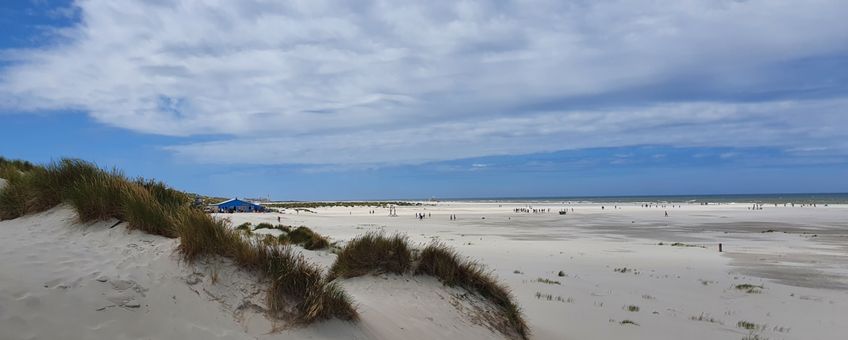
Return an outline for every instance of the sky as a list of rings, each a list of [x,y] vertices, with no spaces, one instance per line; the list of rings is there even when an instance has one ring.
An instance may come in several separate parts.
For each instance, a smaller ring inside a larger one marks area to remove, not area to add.
[[[91,0],[13,0],[0,2],[0,156],[44,163],[68,156],[122,169],[128,176],[154,177],[182,190],[226,197],[268,197],[280,200],[324,200],[436,198],[848,192],[848,19],[848,2],[842,0],[518,1],[309,1]]]

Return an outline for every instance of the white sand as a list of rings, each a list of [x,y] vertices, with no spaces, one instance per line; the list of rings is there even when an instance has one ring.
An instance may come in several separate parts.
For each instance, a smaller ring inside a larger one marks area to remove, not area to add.
[[[643,208],[636,204],[623,204],[619,210],[608,204],[568,205],[576,211],[565,216],[555,213],[563,204],[538,204],[533,207],[551,209],[549,214],[513,214],[512,209],[525,204],[469,203],[446,202],[435,205],[398,208],[399,217],[388,217],[386,209],[378,209],[375,215],[367,214],[372,208],[321,208],[313,214],[303,212],[281,215],[285,224],[306,225],[341,242],[371,229],[405,233],[421,245],[435,238],[488,265],[515,292],[537,339],[739,339],[753,332],[737,327],[740,320],[760,325],[754,334],[771,339],[839,339],[848,329],[845,319],[848,300],[848,206],[813,207],[768,207],[756,211],[748,210],[746,204],[700,206],[684,205],[680,208]],[[230,214],[236,225],[245,221],[276,223],[277,214]],[[747,283],[765,286],[761,293],[748,293],[733,286]],[[414,219],[415,212],[429,212],[433,217],[421,221]],[[673,241],[706,247],[672,247]],[[560,281],[560,285],[535,282],[538,278]],[[725,253],[717,253],[717,242],[723,242]],[[613,270],[625,267],[635,270],[622,274]],[[639,306],[638,313],[625,310],[629,305]],[[448,214],[457,214],[459,220],[450,222]],[[690,319],[702,315],[713,322]],[[629,319],[639,326],[619,323]],[[556,275],[561,269],[567,276]]]
[[[304,339],[353,339],[444,338],[485,339],[499,336],[487,328],[476,325],[473,316],[459,311],[453,304],[469,307],[480,301],[458,301],[454,298],[460,291],[443,287],[437,281],[427,277],[366,277],[347,281],[345,287],[356,300],[362,318],[357,324],[335,320],[303,328],[292,328],[281,322],[273,323],[264,317],[265,296],[264,285],[251,275],[222,260],[190,266],[180,262],[175,252],[176,240],[129,231],[122,224],[110,229],[114,220],[83,226],[74,223],[75,213],[68,207],[57,207],[46,212],[0,223],[0,339]],[[325,265],[332,263],[334,254],[304,251],[309,258]]]
[[[740,339],[752,332],[737,327],[739,320],[759,324],[754,334],[771,339],[840,339],[848,329],[844,321],[848,305],[848,206],[808,208],[767,208],[761,211],[746,210],[746,205],[696,206],[662,209],[625,205],[620,209],[602,209],[596,205],[574,205],[575,212],[563,217],[554,213],[561,205],[552,203],[550,214],[514,214],[515,204],[443,203],[433,206],[399,208],[400,217],[388,217],[384,208],[369,216],[367,208],[316,208],[317,214],[229,214],[235,225],[246,221],[275,223],[279,215],[287,225],[306,225],[341,242],[370,230],[405,233],[419,245],[437,239],[488,265],[514,292],[537,339]],[[447,289],[430,277],[394,276],[369,276],[341,281],[356,301],[362,320],[356,324],[335,320],[303,328],[286,328],[286,324],[273,324],[263,316],[264,286],[252,276],[223,261],[186,266],[174,253],[177,241],[127,230],[108,221],[84,227],[75,224],[72,210],[59,206],[46,212],[0,223],[0,339],[253,339],[349,338],[370,339],[485,339],[502,337],[479,323],[471,311],[484,303],[459,299],[460,290]],[[324,251],[303,251],[310,260],[327,267],[336,256]],[[733,287],[745,283],[765,286],[760,294],[746,293]],[[413,218],[415,212],[433,213],[431,218],[420,221]],[[674,247],[667,245],[677,241],[706,247]],[[561,282],[553,285],[536,281],[538,277]],[[718,241],[725,243],[725,253],[717,253]],[[629,305],[639,306],[638,313],[625,310]],[[701,315],[714,322],[690,320]],[[630,270],[623,274],[613,270],[624,266]],[[620,324],[624,320],[634,321],[637,325]],[[447,219],[454,212],[460,220]]]

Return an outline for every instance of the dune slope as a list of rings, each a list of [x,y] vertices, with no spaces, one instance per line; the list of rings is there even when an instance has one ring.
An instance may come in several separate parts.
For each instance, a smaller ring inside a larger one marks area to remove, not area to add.
[[[265,317],[265,285],[251,273],[244,272],[223,259],[208,259],[192,265],[180,262],[175,250],[178,240],[127,230],[125,224],[109,221],[80,225],[72,208],[63,205],[43,212],[0,223],[0,339],[135,339],[142,338],[177,339],[256,339],[345,338],[374,339],[407,338],[444,338],[489,339],[503,336],[485,326],[486,303],[462,291],[444,287],[434,278],[405,276],[367,276],[341,282],[356,302],[362,318],[356,323],[334,320],[304,327],[286,324],[283,320],[272,321]],[[308,258],[332,258],[333,254],[304,251]]]

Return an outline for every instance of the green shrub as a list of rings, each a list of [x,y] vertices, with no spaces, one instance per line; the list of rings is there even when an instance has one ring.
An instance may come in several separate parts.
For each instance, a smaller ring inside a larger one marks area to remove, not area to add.
[[[344,246],[338,254],[337,258],[330,270],[329,275],[331,280],[336,277],[350,278],[363,275],[373,271],[400,274],[406,272],[411,266],[412,257],[406,237],[396,234],[388,238],[381,233],[371,232],[364,235],[354,238]]]

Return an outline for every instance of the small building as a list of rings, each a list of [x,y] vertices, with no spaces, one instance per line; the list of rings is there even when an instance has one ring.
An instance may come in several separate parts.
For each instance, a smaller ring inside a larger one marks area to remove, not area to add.
[[[235,198],[229,200],[215,204],[213,206],[217,212],[227,213],[240,212],[263,212],[267,209],[264,206]]]

